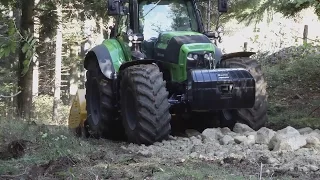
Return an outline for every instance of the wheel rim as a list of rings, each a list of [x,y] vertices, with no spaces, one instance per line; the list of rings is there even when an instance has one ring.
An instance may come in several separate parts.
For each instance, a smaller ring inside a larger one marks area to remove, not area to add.
[[[230,121],[232,119],[232,115],[230,111],[226,110],[222,110],[222,113],[225,120]]]
[[[91,118],[94,124],[97,125],[99,122],[101,117],[100,114],[100,95],[99,88],[97,82],[93,81],[90,88],[91,88],[91,93],[89,94],[90,100],[90,106]]]
[[[125,118],[127,122],[130,129],[133,130],[136,128],[137,122],[136,105],[134,99],[134,95],[131,89],[129,88],[128,87],[125,93],[125,99],[124,97],[125,102]]]

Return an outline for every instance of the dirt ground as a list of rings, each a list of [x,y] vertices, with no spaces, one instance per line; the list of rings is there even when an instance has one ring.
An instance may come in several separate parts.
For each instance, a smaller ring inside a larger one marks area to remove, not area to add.
[[[260,175],[262,179],[320,179],[319,167],[320,163],[319,149],[314,147],[310,148],[303,147],[295,151],[282,151],[276,152],[270,151],[266,145],[257,144],[235,143],[237,138],[241,133],[235,133],[225,129],[212,129],[212,132],[217,132],[217,138],[221,132],[221,138],[229,135],[235,138],[230,144],[222,144],[216,139],[208,139],[208,134],[196,132],[189,133],[187,137],[173,137],[169,140],[149,146],[140,146],[124,142],[116,142],[105,139],[83,139],[74,137],[65,127],[52,127],[29,125],[18,125],[11,122],[6,124],[1,124],[2,130],[0,142],[1,147],[0,154],[0,179],[33,179],[45,180],[62,179],[146,179],[163,180],[173,179],[259,179]],[[243,131],[243,135],[253,133]],[[16,131],[21,133],[13,133]]]

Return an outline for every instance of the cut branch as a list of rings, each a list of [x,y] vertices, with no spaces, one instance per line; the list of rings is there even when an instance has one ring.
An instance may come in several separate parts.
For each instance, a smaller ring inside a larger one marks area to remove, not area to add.
[[[1,95],[0,93],[0,98],[11,98],[16,96],[20,94],[22,91],[19,91],[19,92],[13,95],[8,96],[6,95]]]

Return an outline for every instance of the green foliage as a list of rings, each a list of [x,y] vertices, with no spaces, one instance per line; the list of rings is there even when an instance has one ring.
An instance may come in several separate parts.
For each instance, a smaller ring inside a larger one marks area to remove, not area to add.
[[[33,58],[37,45],[37,41],[33,35],[30,31],[26,31],[22,33],[20,32],[16,26],[14,19],[13,19],[9,17],[2,17],[0,14],[0,19],[6,22],[6,26],[2,27],[2,30],[5,31],[5,36],[0,36],[0,58],[7,57],[12,54],[16,54],[18,47],[19,49],[21,44],[22,45],[21,49],[22,53],[26,54],[26,58],[23,64],[23,70],[22,75],[25,75],[29,68],[30,63],[32,60],[32,56]]]
[[[316,0],[293,0],[289,1],[285,0],[276,0],[278,1],[270,0],[243,0],[239,1],[230,1],[230,10],[226,19],[235,18],[241,22],[244,21],[248,23],[261,21],[266,12],[268,16],[268,20],[272,20],[272,14],[276,12],[280,13],[287,17],[294,16],[302,10],[310,7],[314,7],[315,11],[320,18],[320,2]]]
[[[47,36],[45,37],[54,38],[55,34],[55,30],[57,26],[58,23],[57,18],[56,7],[54,2],[52,1],[43,1],[42,3],[38,5],[38,8],[42,10],[41,11],[37,11],[36,14],[39,18],[41,25],[39,34],[44,34]]]
[[[311,7],[315,8],[315,12],[320,18],[320,1],[316,0],[289,0],[291,1],[283,0],[275,0],[277,1],[271,0],[229,0],[229,8],[228,13],[222,15],[219,22],[224,23],[234,18],[240,22],[245,22],[246,24],[255,23],[261,21],[266,16],[268,21],[271,21],[273,17],[273,14],[277,12],[282,14],[287,17],[294,16],[302,10]],[[217,14],[217,0],[211,0],[211,14],[210,12],[211,19],[211,23],[210,21],[211,28],[216,26]],[[207,22],[208,16],[207,18],[208,0],[198,0],[199,8],[202,13],[202,15],[205,25]]]
[[[22,77],[23,76],[28,72],[30,64],[35,53],[36,52],[37,44],[36,45],[37,40],[34,36],[33,33],[29,32],[25,32],[24,34],[26,34],[26,38],[22,38],[22,45],[21,52],[25,54],[25,58],[26,58],[23,63]]]
[[[34,104],[35,108],[34,107],[34,112],[37,117],[37,122],[46,124],[50,124],[57,123],[51,121],[52,117],[53,101],[54,98],[52,96],[46,95],[41,95],[37,97],[36,96]],[[60,124],[66,124],[68,118],[69,112],[69,106],[64,105],[61,103],[58,110],[59,114],[57,122]]]
[[[314,46],[309,44],[304,46],[286,48],[261,60],[268,84],[269,104],[269,126],[276,129],[280,129],[289,125],[298,128],[306,127],[307,126],[313,128],[320,128],[320,124],[318,120],[320,116],[320,111],[315,111],[320,105],[318,98],[320,95],[320,84],[319,80],[320,72],[319,73],[320,65],[320,51],[319,46]]]
[[[319,46],[302,46],[298,47],[292,47],[271,55],[264,60],[265,68],[266,72],[268,76],[268,80],[271,84],[270,85],[274,87],[281,84],[281,82],[286,83],[290,82],[294,83],[290,80],[297,79],[293,82],[299,83],[296,85],[303,85],[304,88],[306,84],[310,85],[314,85],[318,80],[320,73],[317,69],[320,69],[320,59],[319,54],[320,56]],[[270,64],[272,62],[275,64]]]
[[[0,20],[4,22],[6,22],[6,26],[5,26],[1,28],[4,32],[5,36],[0,36],[0,59],[4,57],[8,57],[11,53],[15,53],[16,50],[18,46],[18,41],[16,41],[17,35],[17,30],[15,27],[14,20],[10,18],[6,17],[1,17],[1,14],[0,16]]]

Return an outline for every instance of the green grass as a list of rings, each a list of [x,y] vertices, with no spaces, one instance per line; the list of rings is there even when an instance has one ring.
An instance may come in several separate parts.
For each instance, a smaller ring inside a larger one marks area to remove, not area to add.
[[[26,149],[26,154],[22,158],[16,159],[4,160],[0,160],[0,174],[13,173],[21,172],[23,170],[27,167],[31,165],[47,163],[48,161],[57,159],[57,158],[65,156],[71,156],[75,157],[80,156],[84,156],[87,152],[91,150],[92,146],[88,143],[77,138],[71,135],[68,131],[66,127],[50,126],[42,126],[28,125],[27,123],[16,120],[12,121],[8,121],[0,120],[0,136],[2,141],[0,145],[4,146],[12,141],[21,139],[29,141],[28,145]]]
[[[185,162],[183,166],[179,166],[163,167],[163,172],[158,172],[154,174],[154,178],[158,180],[169,180],[188,179],[192,180],[213,179],[219,179],[224,180],[222,179],[235,180],[244,180],[249,178],[250,177],[255,176],[249,176],[251,175],[244,176],[241,172],[228,170],[222,167],[219,167],[217,164],[208,162],[194,161],[187,161],[189,162]]]
[[[271,102],[269,106],[268,117],[269,115],[269,120],[267,126],[277,130],[280,129],[284,128],[288,126],[293,126],[291,127],[297,128],[310,127],[314,129],[320,129],[320,118],[318,117],[308,116],[310,112],[310,108],[296,107],[288,107],[278,106]]]
[[[320,75],[320,56],[316,55],[317,47],[304,46],[306,47],[287,48],[285,55],[280,53],[276,57],[277,61],[275,63],[271,63],[266,59],[262,59],[263,69],[268,83],[269,105],[269,119],[268,126],[276,129],[280,129],[290,125],[296,128],[299,128],[308,126],[312,128],[320,128],[320,121],[319,123],[320,115],[320,83],[319,79]]]

